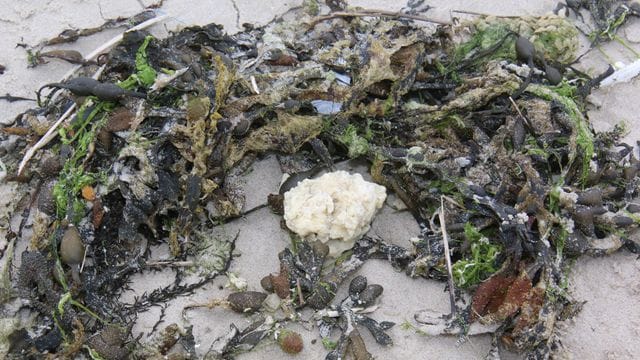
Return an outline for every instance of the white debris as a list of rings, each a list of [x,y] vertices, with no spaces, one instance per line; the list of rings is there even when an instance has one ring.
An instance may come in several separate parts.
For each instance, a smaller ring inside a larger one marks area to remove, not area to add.
[[[328,245],[330,250],[330,256],[336,256],[352,247],[355,242],[369,230],[371,222],[377,210],[381,208],[386,197],[386,191],[385,187],[365,181],[360,174],[350,174],[345,171],[336,171],[322,176],[316,179],[306,179],[297,186],[284,194],[284,218],[288,228],[303,237],[320,240]]]
[[[153,85],[151,86],[150,91],[158,91],[166,87],[170,83],[177,78],[184,74],[188,69],[187,67],[177,70],[170,74],[165,73],[161,73],[157,76],[155,81]]]
[[[614,73],[603,80],[600,84],[601,88],[612,85],[618,83],[624,82],[628,82],[640,74],[640,59],[628,65],[621,63],[617,63],[615,64],[618,69]]]

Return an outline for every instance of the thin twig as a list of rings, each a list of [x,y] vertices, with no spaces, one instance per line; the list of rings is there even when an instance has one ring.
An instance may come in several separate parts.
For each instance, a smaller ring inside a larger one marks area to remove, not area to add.
[[[230,307],[230,305],[229,301],[222,299],[213,299],[208,303],[198,303],[187,305],[183,308],[182,313],[183,318],[186,314],[187,310],[205,307],[209,309],[212,309],[219,306],[224,307]]]
[[[441,195],[442,198],[453,205],[456,206],[461,209],[466,209],[463,205],[456,200],[449,196],[445,195]]]
[[[84,268],[87,257],[87,253],[88,249],[89,246],[86,246],[84,250],[83,258],[79,271],[79,273],[82,273]]]
[[[300,281],[300,279],[298,278],[296,283],[297,291],[299,299],[299,305],[301,305],[301,306],[305,304],[304,298],[302,292]]]
[[[185,67],[175,71],[171,74],[159,74],[153,84],[149,89],[150,92],[158,92],[163,89],[167,86],[174,80],[182,75],[189,70],[189,67]]]
[[[470,15],[487,17],[504,18],[522,18],[522,16],[512,15],[496,15],[477,12],[464,10],[454,10],[450,11],[453,13],[457,13]]]
[[[524,116],[519,108],[515,102],[512,97],[509,97],[509,99],[511,103],[519,115],[520,116],[523,118],[524,118]]]
[[[165,266],[174,267],[190,267],[195,265],[194,261],[182,261],[162,260],[158,260],[156,261],[147,261],[144,265],[144,266],[149,267],[161,267]]]
[[[223,217],[209,218],[214,227],[217,226],[221,226],[234,220],[241,218],[243,218],[248,215],[254,212],[262,209],[268,206],[268,205],[269,204],[265,203],[256,206],[237,215],[233,215],[228,217]]]
[[[333,12],[327,15],[317,17],[310,22],[309,26],[312,28],[320,22],[341,17],[389,17],[399,19],[401,18],[434,23],[441,25],[451,25],[451,23],[447,21],[438,20],[422,16],[403,13],[401,12],[396,12],[374,9],[367,9],[351,12]]]
[[[455,293],[455,289],[453,280],[452,267],[449,246],[448,238],[448,234],[446,228],[446,222],[444,212],[444,199],[445,198],[441,197],[441,205],[439,213],[440,228],[441,228],[443,239],[445,255],[448,277],[450,298],[451,308],[451,318],[454,318],[456,314]]]
[[[116,36],[96,49],[85,57],[86,60],[95,60],[98,56],[107,51],[117,44],[122,40],[125,33],[133,31],[141,30],[149,27],[157,23],[166,19],[169,15],[162,15],[148,20],[141,23]],[[64,75],[61,82],[65,81],[71,78],[75,72],[82,68],[82,64],[73,68]]]
[[[25,153],[25,155],[19,165],[17,176],[21,175],[26,165],[30,159],[34,156],[36,151],[43,147],[51,141],[55,137],[57,133],[55,131],[64,120],[72,114],[76,107],[74,103],[53,125],[38,142]]]
[[[528,127],[531,129],[533,128],[528,118],[525,117],[512,97],[510,95],[509,99],[511,103],[519,115]]]

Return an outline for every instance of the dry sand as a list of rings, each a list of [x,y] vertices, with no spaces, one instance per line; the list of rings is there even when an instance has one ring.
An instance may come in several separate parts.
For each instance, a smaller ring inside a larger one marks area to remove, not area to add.
[[[579,259],[573,267],[570,290],[576,299],[587,300],[582,312],[562,327],[566,356],[578,359],[630,359],[640,357],[640,265],[633,254],[623,251],[608,257]],[[104,1],[66,0],[54,1],[16,1],[0,0],[0,64],[7,66],[6,74],[0,75],[0,94],[10,93],[16,96],[32,96],[34,90],[45,83],[59,80],[72,66],[56,61],[34,69],[26,69],[26,53],[17,43],[33,44],[56,35],[66,28],[86,28],[100,25],[105,19],[135,14],[153,2],[124,0]],[[301,1],[197,0],[166,0],[160,10],[171,16],[170,20],[153,28],[154,34],[161,35],[172,29],[192,24],[221,23],[229,33],[237,32],[243,22],[263,24]],[[221,229],[218,236],[234,236],[239,230],[238,251],[241,255],[234,262],[230,270],[248,281],[249,289],[260,290],[259,278],[278,269],[277,253],[288,244],[288,235],[280,229],[280,219],[264,208]],[[386,262],[368,261],[360,272],[372,283],[383,284],[385,291],[374,319],[413,323],[413,313],[422,309],[448,312],[448,298],[442,283],[421,279],[413,280],[393,270]],[[420,359],[431,358],[464,359],[482,358],[490,347],[490,336],[479,336],[458,347],[454,337],[425,337],[396,325],[389,333],[395,345],[386,349],[376,345],[368,333],[362,332],[369,349],[378,359]],[[224,287],[226,280],[221,278],[187,298],[178,298],[169,304],[165,321],[194,326],[194,336],[200,341],[198,350],[202,354],[214,339],[225,332],[232,321],[241,328],[249,324],[246,317],[220,309],[198,309],[190,311],[184,320],[180,313],[185,305],[225,296],[230,290]],[[589,115],[596,129],[606,129],[623,120],[630,130],[627,141],[633,143],[640,138],[640,80],[636,79],[629,83],[598,90],[592,97],[594,108]],[[504,15],[539,15],[551,12],[557,1],[444,1],[430,1],[433,8],[431,16],[448,20],[452,8]],[[274,156],[268,156],[255,164],[245,180],[248,197],[246,209],[264,203],[268,193],[276,191],[281,174]],[[417,225],[408,214],[385,207],[372,225],[372,234],[407,247],[408,239],[418,233]],[[6,247],[7,217],[20,194],[28,190],[23,186],[0,182],[0,248]],[[135,291],[123,296],[130,301],[134,295],[172,281],[173,271],[166,270],[135,276]],[[312,345],[311,339],[319,339],[310,322],[305,330],[298,325],[305,339],[305,350],[297,358],[322,359],[326,353],[319,341]],[[60,47],[75,49],[86,54],[119,31],[112,30]],[[265,359],[288,358],[272,343],[265,343],[253,352],[241,355],[240,359]],[[15,116],[32,104],[3,102],[0,108],[0,123],[11,123]],[[640,21],[633,19],[619,31],[636,50],[640,50]],[[633,54],[615,42],[604,46],[604,50],[613,60],[628,63],[636,59]],[[607,62],[602,53],[593,50],[583,61],[582,68],[594,73],[605,69]],[[148,333],[161,311],[157,308],[142,315],[134,328],[134,333]],[[391,6],[384,0],[358,0],[349,4],[370,8],[399,9],[402,5]],[[156,260],[166,256],[167,249],[156,248],[152,255]],[[302,317],[308,319],[310,315],[307,311]]]

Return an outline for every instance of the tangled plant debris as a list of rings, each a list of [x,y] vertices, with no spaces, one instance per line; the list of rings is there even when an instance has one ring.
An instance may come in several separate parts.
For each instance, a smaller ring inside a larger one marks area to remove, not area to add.
[[[84,74],[43,88],[54,87],[45,100],[16,118],[15,126],[3,129],[3,135],[22,135],[21,150],[64,114],[79,108],[58,131],[58,138],[36,153],[40,163],[26,168],[22,179],[35,185],[31,199],[13,215],[11,243],[29,243],[11,280],[16,292],[3,289],[3,301],[17,300],[35,313],[32,323],[13,326],[6,349],[9,357],[74,356],[80,353],[93,358],[149,358],[179,354],[180,358],[196,358],[196,342],[191,330],[171,323],[146,343],[132,335],[128,324],[149,308],[189,294],[227,272],[234,256],[235,240],[216,237],[213,229],[244,215],[245,192],[239,180],[258,156],[273,152],[291,176],[268,203],[295,231],[287,198],[294,195],[299,182],[345,159],[366,161],[372,180],[400,198],[420,225],[421,234],[402,247],[365,235],[334,261],[327,256],[342,253],[323,242],[332,236],[313,230],[317,242],[292,236],[294,245],[279,252],[280,269],[260,282],[267,293],[243,290],[196,307],[224,306],[241,313],[255,313],[250,325],[242,330],[232,323],[228,333],[217,338],[204,355],[215,360],[253,349],[260,341],[273,335],[286,353],[304,351],[300,335],[281,327],[304,308],[312,308],[329,359],[372,358],[359,331],[366,328],[380,345],[392,345],[390,321],[377,322],[365,314],[373,312],[384,287],[357,276],[350,281],[348,297],[334,303],[339,287],[370,258],[385,259],[409,276],[447,280],[446,262],[451,261],[453,283],[471,296],[471,303],[463,303],[460,291],[455,294],[453,318],[418,312],[415,319],[432,333],[465,336],[486,332],[494,334],[495,353],[503,346],[535,358],[547,358],[560,346],[555,324],[580,307],[565,291],[568,260],[586,254],[601,256],[624,248],[640,251],[638,191],[640,162],[631,145],[620,143],[621,132],[594,133],[583,112],[584,97],[603,77],[589,78],[569,67],[577,56],[577,32],[567,20],[554,16],[500,19],[483,17],[472,23],[418,26],[410,20],[428,20],[420,15],[362,11],[351,13],[339,5],[336,12],[317,17],[298,9],[286,14],[287,19],[229,36],[216,24],[189,27],[160,40],[143,31],[126,32],[117,46],[97,62],[83,60],[71,52],[37,52],[33,65],[50,56],[80,63]],[[119,300],[133,275],[161,265],[175,268],[175,282],[125,303]],[[599,36],[609,33],[637,9],[611,4],[615,22],[598,23]],[[166,244],[172,258],[161,263],[151,258],[150,245]],[[15,173],[21,160],[14,151],[1,156],[9,171]],[[358,225],[353,241],[366,232],[371,216]],[[70,41],[87,32],[78,31],[47,42]],[[368,215],[381,206],[384,188],[380,194]],[[336,343],[329,339],[332,329],[341,332]],[[283,310],[285,317],[267,314],[273,308]],[[100,80],[90,77],[102,65]]]

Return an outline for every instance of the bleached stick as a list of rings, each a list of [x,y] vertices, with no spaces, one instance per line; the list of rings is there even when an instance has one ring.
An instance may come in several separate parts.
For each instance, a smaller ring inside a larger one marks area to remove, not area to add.
[[[17,174],[18,176],[22,174],[22,172],[30,159],[34,156],[36,152],[50,142],[57,134],[56,130],[62,122],[68,118],[72,114],[76,107],[74,103],[51,127],[40,140],[29,149],[25,154],[21,162],[20,162]]]
[[[109,50],[123,39],[124,34],[128,32],[140,30],[147,28],[157,23],[166,19],[169,15],[162,15],[143,22],[135,26],[116,36],[96,49],[85,57],[88,60],[94,60],[101,54]],[[83,66],[81,65],[77,65],[64,75],[61,82],[68,80],[76,72]]]
[[[444,213],[444,199],[441,195],[441,205],[439,213],[440,228],[441,228],[443,239],[446,263],[448,275],[449,288],[451,308],[451,315],[452,319],[456,314],[455,295],[455,289],[453,280],[452,267],[449,248],[448,235],[446,228],[446,223]]]

